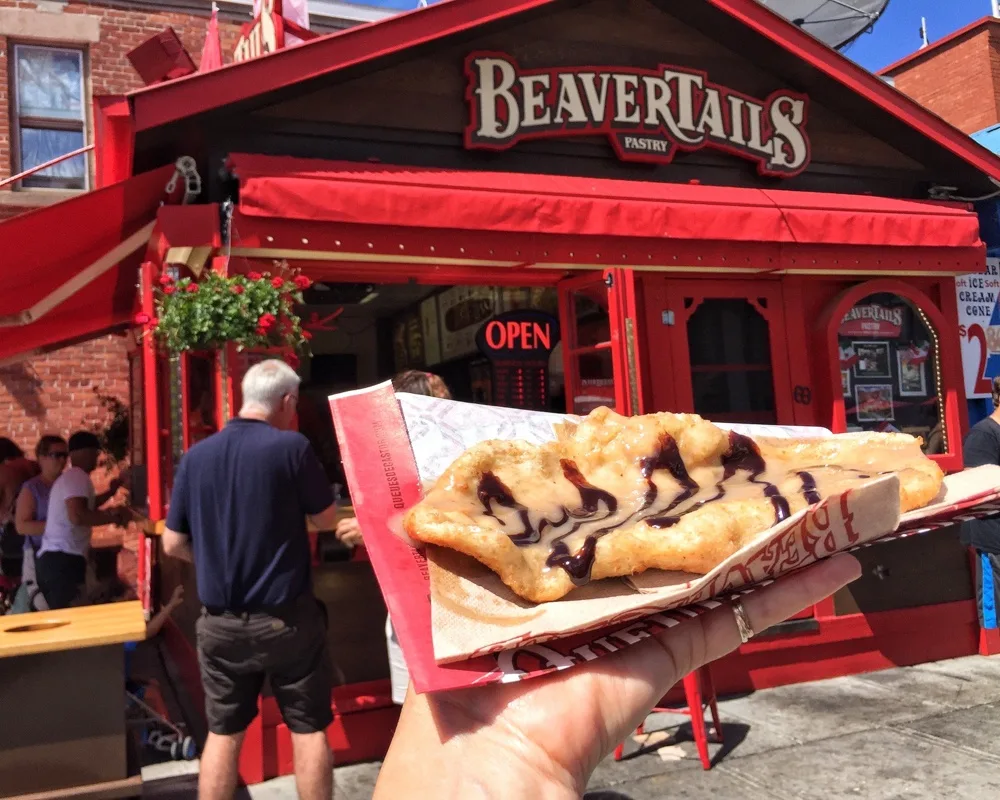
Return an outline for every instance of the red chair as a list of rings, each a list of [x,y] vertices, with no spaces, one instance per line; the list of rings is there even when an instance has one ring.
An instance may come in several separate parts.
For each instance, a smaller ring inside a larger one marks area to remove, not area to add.
[[[683,681],[687,707],[678,708],[654,707],[650,713],[676,713],[690,716],[693,733],[700,760],[705,771],[711,769],[711,762],[708,750],[709,741],[722,744],[723,740],[721,724],[718,711],[716,694],[709,665],[687,675]],[[615,761],[621,761],[624,751],[624,741],[614,751]],[[710,710],[713,724],[711,731],[706,729],[705,716],[706,708]],[[644,722],[636,730],[635,735],[644,735]]]

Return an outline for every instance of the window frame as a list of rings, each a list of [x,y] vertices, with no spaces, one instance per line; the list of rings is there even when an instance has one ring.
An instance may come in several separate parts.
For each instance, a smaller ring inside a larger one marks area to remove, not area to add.
[[[935,355],[940,373],[939,412],[946,444],[946,452],[927,456],[947,472],[958,471],[963,468],[962,445],[963,432],[967,427],[965,383],[958,337],[945,335],[952,327],[947,320],[957,318],[957,313],[945,311],[945,305],[934,302],[929,294],[917,287],[897,278],[879,278],[856,283],[838,295],[828,305],[817,328],[816,349],[827,362],[827,370],[831,418],[830,428],[835,433],[846,432],[846,406],[841,390],[838,332],[843,316],[855,305],[870,295],[884,293],[897,295],[926,316],[924,323],[931,334],[937,336]],[[942,290],[941,296],[944,301],[946,296]]]
[[[17,175],[25,170],[21,149],[21,138],[22,128],[75,132],[82,133],[83,148],[89,144],[88,55],[87,47],[70,43],[24,42],[11,41],[8,48],[9,57],[10,137],[11,175]],[[21,115],[18,79],[20,50],[50,50],[78,54],[80,69],[81,117],[73,120]],[[81,187],[75,179],[41,176],[37,173],[26,177],[14,184],[11,188],[16,191],[58,191],[87,192],[91,187],[91,161],[88,153],[83,153],[84,167]],[[46,182],[39,184],[39,180]]]

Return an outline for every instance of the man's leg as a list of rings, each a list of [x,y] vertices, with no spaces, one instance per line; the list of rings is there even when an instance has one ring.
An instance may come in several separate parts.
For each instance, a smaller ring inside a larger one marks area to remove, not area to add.
[[[333,759],[325,732],[332,722],[331,698],[333,678],[332,664],[327,647],[327,633],[325,617],[317,601],[310,598],[302,601],[296,609],[284,622],[284,627],[275,626],[263,639],[269,639],[266,645],[272,655],[270,681],[273,693],[292,738],[297,791],[300,800],[329,800],[333,795]]]
[[[200,760],[198,800],[230,800],[234,797],[237,785],[239,757],[245,731],[231,735],[222,735],[209,732]]]
[[[205,693],[205,708],[209,732],[200,762],[199,800],[232,800],[237,786],[239,757],[246,729],[257,713],[258,696],[265,681],[252,633],[244,620],[228,616],[211,616],[204,613],[197,621],[197,647],[202,682]]]
[[[311,733],[291,733],[297,793],[300,800],[330,800],[333,796],[333,760],[325,730]]]

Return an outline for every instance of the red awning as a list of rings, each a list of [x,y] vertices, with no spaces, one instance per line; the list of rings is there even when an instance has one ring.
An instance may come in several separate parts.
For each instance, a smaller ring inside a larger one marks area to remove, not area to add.
[[[382,253],[397,261],[457,258],[548,266],[617,265],[658,268],[807,272],[960,273],[982,271],[985,255],[976,215],[964,205],[873,197],[511,173],[474,172],[236,154],[229,161],[241,184],[237,227],[248,256],[254,245],[278,258],[283,251],[329,250],[345,261],[351,251],[366,257]],[[309,228],[289,222],[337,224]]]
[[[0,360],[97,335],[129,322],[136,297],[137,270],[154,225],[157,211],[175,167],[171,165],[0,223]]]

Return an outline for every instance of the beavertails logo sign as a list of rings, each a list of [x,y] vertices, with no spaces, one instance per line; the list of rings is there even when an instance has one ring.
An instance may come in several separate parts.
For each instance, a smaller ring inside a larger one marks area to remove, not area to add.
[[[466,66],[471,120],[465,132],[466,148],[504,150],[523,140],[606,134],[621,160],[670,163],[678,150],[691,151],[707,148],[722,150],[756,162],[760,174],[787,178],[801,173],[810,162],[811,149],[806,130],[808,97],[791,91],[777,91],[762,101],[710,82],[704,72],[665,65],[653,70],[611,67],[580,67],[523,71],[509,55],[479,51],[468,56]]]
[[[871,336],[883,338],[898,338],[901,334],[904,321],[903,310],[898,307],[891,308],[876,304],[868,304],[853,307],[843,318],[838,332],[840,336]]]

